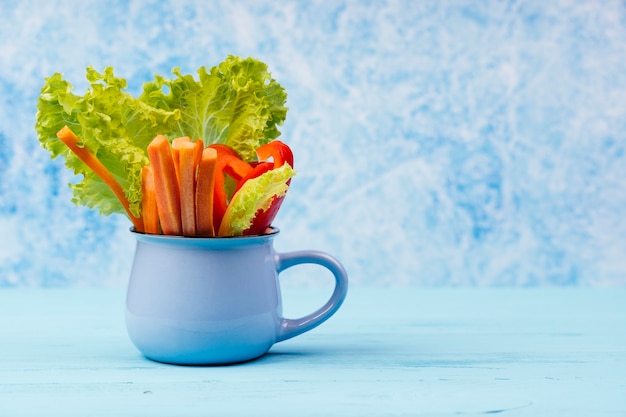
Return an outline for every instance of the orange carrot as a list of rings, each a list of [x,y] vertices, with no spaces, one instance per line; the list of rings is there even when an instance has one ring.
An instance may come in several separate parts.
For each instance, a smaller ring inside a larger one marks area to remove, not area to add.
[[[178,181],[180,185],[180,168],[179,164],[180,158],[180,149],[183,144],[191,142],[189,136],[180,137],[173,139],[171,147],[172,154],[172,158],[173,158],[177,181]]]
[[[164,234],[171,235],[180,235],[182,231],[180,201],[180,193],[173,160],[170,143],[165,136],[159,135],[148,145],[147,152],[154,171],[155,193],[158,212],[162,230]]]
[[[215,236],[215,230],[213,218],[214,185],[217,157],[217,150],[210,148],[205,148],[202,153],[197,175],[198,175],[196,191],[196,214],[197,236]]]
[[[68,126],[64,126],[57,134],[57,137],[80,159],[109,187],[121,203],[129,218],[137,231],[143,231],[143,223],[141,218],[135,217],[130,210],[128,200],[123,189],[117,181],[104,165],[97,158],[97,157],[86,148],[79,145],[80,140]]]
[[[142,169],[142,214],[144,230],[145,233],[155,234],[159,234],[159,221],[158,210],[156,201],[154,177],[154,169],[150,166],[144,166]]]
[[[184,236],[196,236],[196,206],[195,202],[196,180],[196,174],[203,146],[201,140],[194,143],[186,142],[179,145],[179,158],[180,192],[182,228]]]

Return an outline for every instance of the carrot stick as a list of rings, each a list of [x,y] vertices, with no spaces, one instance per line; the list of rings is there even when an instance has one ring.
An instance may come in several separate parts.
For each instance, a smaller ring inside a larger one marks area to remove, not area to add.
[[[164,234],[171,235],[180,235],[182,231],[180,203],[180,193],[173,160],[172,156],[171,147],[166,137],[159,135],[148,145],[147,152],[154,171],[155,193],[158,212],[162,230]]]
[[[194,143],[186,142],[179,145],[179,158],[180,192],[182,228],[184,236],[196,236],[196,206],[195,202],[196,182],[196,174],[202,151],[202,142],[199,141]]]
[[[191,142],[189,136],[180,137],[173,139],[171,148],[172,154],[172,158],[173,158],[177,181],[178,181],[180,185],[180,167],[179,163],[180,159],[180,152],[181,146],[185,143]]]
[[[210,148],[204,148],[198,169],[198,174],[196,193],[196,214],[197,236],[215,236],[215,230],[213,216],[214,187],[217,157],[217,150]]]
[[[143,223],[141,218],[135,217],[130,210],[128,200],[123,189],[117,181],[104,165],[97,158],[97,157],[86,148],[79,145],[80,140],[68,126],[64,126],[57,134],[57,137],[103,181],[112,191],[121,203],[129,218],[137,231],[143,231]]]
[[[154,178],[154,169],[150,166],[144,166],[142,169],[142,192],[143,196],[142,201],[142,214],[144,230],[145,233],[155,234],[159,234],[159,221],[158,210],[156,200],[156,196]]]

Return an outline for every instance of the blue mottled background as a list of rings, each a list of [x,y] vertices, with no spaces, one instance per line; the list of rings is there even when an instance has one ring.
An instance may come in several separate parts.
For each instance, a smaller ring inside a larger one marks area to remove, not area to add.
[[[0,2],[0,286],[125,286],[135,245],[127,231],[130,222],[121,216],[107,218],[71,203],[67,183],[74,180],[59,161],[52,161],[38,143],[34,131],[36,99],[45,77],[61,71],[79,93],[85,90],[85,68],[112,65],[134,93],[156,73],[168,74],[174,65],[193,73],[198,67],[215,65],[229,54],[253,56],[267,63],[274,77],[287,88],[289,111],[281,139],[293,146],[298,174],[276,223],[282,230],[275,247],[282,251],[313,248],[331,252],[345,264],[354,285],[439,285],[524,286],[547,285],[626,286],[626,7],[623,1],[241,1],[47,1]],[[294,285],[316,285],[315,270],[304,269],[289,279]]]

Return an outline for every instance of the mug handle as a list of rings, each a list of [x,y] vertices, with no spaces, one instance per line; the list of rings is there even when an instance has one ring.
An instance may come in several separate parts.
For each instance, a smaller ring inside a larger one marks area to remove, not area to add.
[[[304,250],[286,253],[276,253],[276,262],[277,274],[291,267],[301,264],[316,264],[325,267],[334,275],[335,281],[335,288],[330,298],[321,308],[310,314],[298,319],[290,319],[282,318],[278,331],[276,343],[296,336],[308,331],[318,326],[329,318],[337,311],[344,301],[347,294],[348,284],[348,279],[346,271],[340,262],[329,254],[323,252],[310,250]]]

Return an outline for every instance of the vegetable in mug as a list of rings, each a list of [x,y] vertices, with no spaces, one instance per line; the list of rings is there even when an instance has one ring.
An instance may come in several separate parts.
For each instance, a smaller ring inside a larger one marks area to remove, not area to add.
[[[63,157],[67,167],[83,179],[70,185],[74,203],[98,210],[103,216],[121,212],[128,217],[137,231],[190,236],[225,236],[262,233],[271,224],[294,175],[292,154],[288,146],[276,139],[280,134],[278,128],[286,118],[286,94],[283,87],[272,78],[265,64],[255,59],[229,56],[222,63],[209,69],[199,68],[197,80],[174,67],[172,80],[156,75],[154,81],[146,82],[138,98],[126,92],[126,80],[115,76],[111,66],[100,73],[88,66],[87,76],[90,86],[82,97],[73,93],[71,85],[59,72],[46,79],[38,101],[36,129],[40,143],[50,152],[52,158]],[[228,190],[227,181],[236,185]]]

